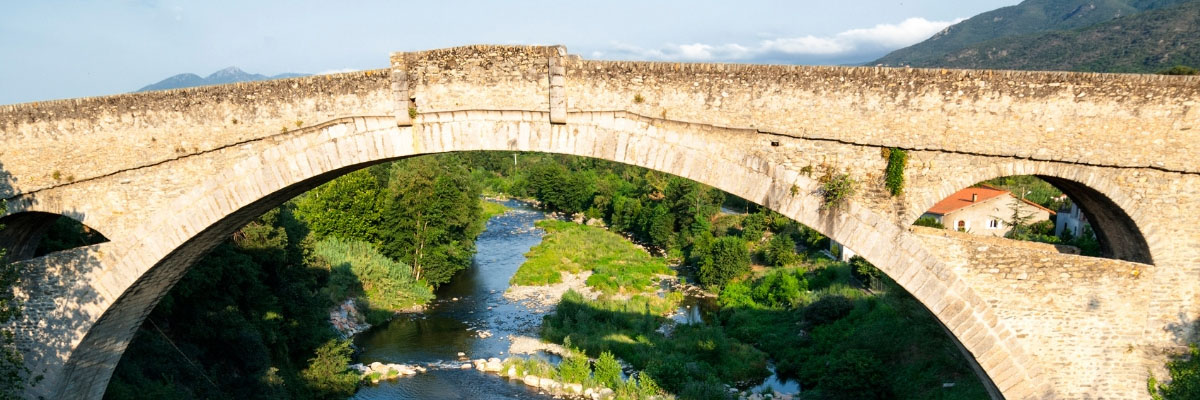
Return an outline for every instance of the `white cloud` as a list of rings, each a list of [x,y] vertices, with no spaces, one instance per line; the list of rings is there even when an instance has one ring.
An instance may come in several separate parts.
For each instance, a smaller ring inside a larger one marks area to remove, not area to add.
[[[697,43],[685,44],[667,44],[658,48],[646,48],[620,43],[613,43],[612,48],[591,53],[594,57],[611,56],[622,58],[677,61],[734,61],[800,59],[833,59],[877,57],[887,52],[917,43],[950,26],[963,20],[962,18],[951,21],[930,21],[923,18],[909,18],[897,24],[880,24],[870,28],[851,29],[829,36],[817,36],[781,37],[764,39],[755,44],[746,45],[734,43],[720,44]]]

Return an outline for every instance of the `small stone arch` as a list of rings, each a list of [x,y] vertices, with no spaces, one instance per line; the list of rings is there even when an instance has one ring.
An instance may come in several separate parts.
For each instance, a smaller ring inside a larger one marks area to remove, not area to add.
[[[90,234],[88,243],[83,243],[79,246],[86,246],[110,241],[102,233],[83,223],[81,219],[69,215],[38,211],[23,211],[3,216],[0,220],[0,226],[4,226],[0,233],[0,248],[6,251],[7,262],[30,260],[38,255],[38,248],[49,230],[56,224],[74,227]]]
[[[573,113],[569,125],[551,125],[545,112],[460,111],[421,115],[413,128],[398,128],[391,117],[357,117],[332,121],[224,170],[174,202],[195,211],[186,214],[162,212],[154,224],[134,234],[149,240],[113,250],[107,281],[116,297],[69,355],[56,394],[102,394],[126,344],[157,302],[198,258],[247,221],[312,187],[358,168],[410,156],[455,151],[484,150],[534,151],[591,157],[644,167],[695,180],[756,202],[811,227],[856,250],[890,276],[929,309],[968,351],[985,373],[982,381],[1013,397],[1044,393],[1047,389],[1039,367],[987,305],[949,267],[924,250],[919,239],[890,220],[853,202],[834,210],[822,209],[817,182],[796,171],[758,159],[739,159],[718,153],[717,140],[734,140],[751,132],[648,118],[622,113]]]
[[[1032,175],[1044,180],[1060,190],[1078,204],[1092,224],[1102,248],[1102,255],[1105,257],[1154,265],[1154,254],[1162,250],[1151,248],[1152,233],[1140,228],[1148,225],[1137,222],[1141,219],[1138,205],[1107,178],[1084,166],[1038,161],[1021,160],[993,164],[980,168],[971,168],[964,173],[943,177],[941,185],[926,189],[921,196],[910,196],[909,207],[916,215],[908,215],[908,222],[912,222],[925,210],[959,190],[995,178],[1017,175]]]

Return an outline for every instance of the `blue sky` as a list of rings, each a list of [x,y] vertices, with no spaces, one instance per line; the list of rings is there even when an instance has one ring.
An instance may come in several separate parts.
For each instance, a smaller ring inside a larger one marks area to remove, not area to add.
[[[867,62],[895,49],[916,43],[960,19],[1019,2],[1010,0],[704,1],[611,0],[586,2],[550,1],[155,1],[150,0],[98,2],[46,0],[6,2],[0,9],[0,104],[129,92],[177,73],[191,72],[204,76],[223,67],[237,66],[248,72],[272,75],[285,72],[317,73],[386,67],[389,53],[473,44],[564,44],[571,53],[595,59],[706,61],[801,64],[843,64]]]

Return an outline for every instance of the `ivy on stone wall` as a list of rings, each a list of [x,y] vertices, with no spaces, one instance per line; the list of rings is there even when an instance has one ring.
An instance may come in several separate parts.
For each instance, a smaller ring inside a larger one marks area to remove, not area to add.
[[[887,154],[888,162],[885,172],[885,185],[892,196],[897,196],[903,193],[904,185],[904,172],[907,162],[907,151],[896,148],[885,149]]]

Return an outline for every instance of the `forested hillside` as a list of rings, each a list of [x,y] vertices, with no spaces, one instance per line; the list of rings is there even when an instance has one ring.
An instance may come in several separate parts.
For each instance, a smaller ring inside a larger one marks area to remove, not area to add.
[[[895,66],[1007,69],[1059,70],[1105,72],[1157,72],[1178,65],[1196,65],[1200,63],[1200,2],[1175,0],[1147,1],[1114,0],[1104,1],[1031,1],[984,13],[955,25],[923,42],[894,52],[869,64]]]

